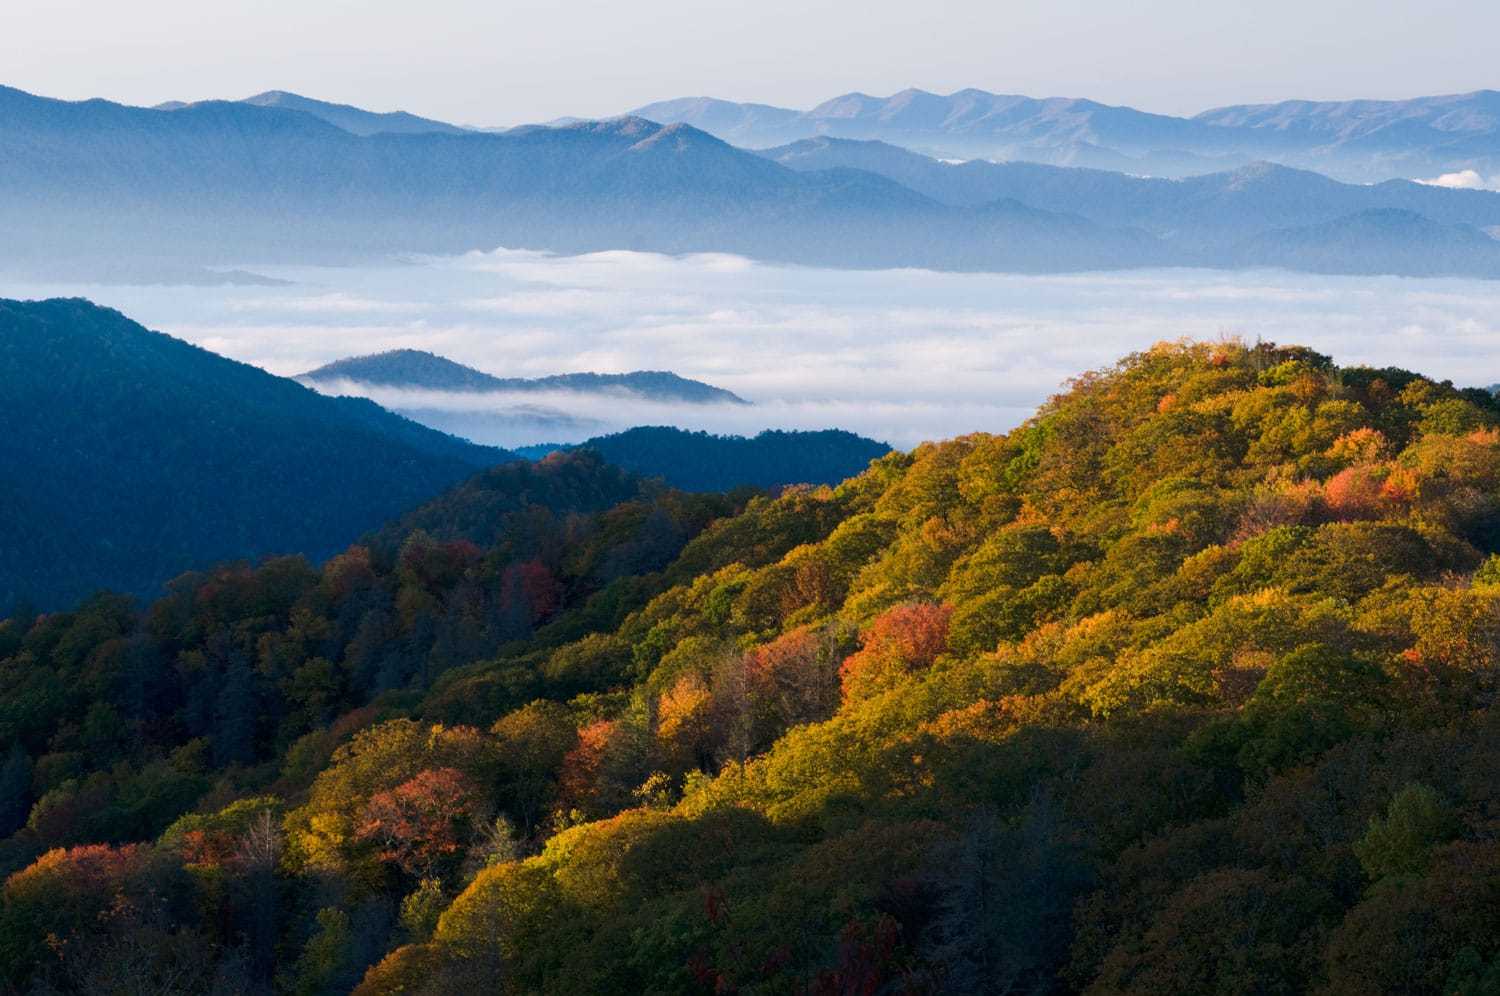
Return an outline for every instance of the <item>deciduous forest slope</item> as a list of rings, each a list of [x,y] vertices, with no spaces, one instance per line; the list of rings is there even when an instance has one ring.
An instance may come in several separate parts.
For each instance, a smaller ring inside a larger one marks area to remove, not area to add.
[[[646,494],[606,513],[563,519],[515,511],[502,531],[459,521],[484,503],[455,498],[313,570],[297,560],[203,574],[140,613],[116,598],[0,627],[4,830],[0,957],[12,984],[86,993],[99,978],[191,979],[175,991],[634,993],[1331,992],[1481,993],[1500,977],[1500,723],[1494,716],[1500,633],[1500,411],[1491,397],[1394,369],[1343,368],[1304,348],[1228,343],[1166,344],[1079,378],[1019,429],[894,452],[843,485],[764,498]]]

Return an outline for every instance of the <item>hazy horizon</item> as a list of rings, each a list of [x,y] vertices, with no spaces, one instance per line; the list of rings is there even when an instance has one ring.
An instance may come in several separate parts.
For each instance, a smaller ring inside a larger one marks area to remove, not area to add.
[[[685,96],[710,96],[804,108],[855,90],[881,97],[910,87],[945,93],[968,87],[1041,96],[1083,97],[1168,114],[1193,114],[1219,105],[1284,100],[1394,99],[1497,87],[1491,40],[1500,33],[1500,6],[1468,0],[1392,4],[1379,9],[1338,0],[1299,4],[1277,0],[1249,12],[1173,0],[1144,13],[1093,0],[1028,7],[988,5],[969,0],[917,7],[888,0],[862,5],[854,17],[837,4],[772,1],[750,8],[655,0],[630,6],[525,2],[500,8],[466,0],[438,0],[419,9],[385,0],[363,5],[324,0],[267,16],[260,5],[235,0],[206,9],[185,0],[149,0],[127,7],[94,9],[80,0],[14,0],[0,17],[0,58],[7,85],[62,99],[102,98],[144,106],[171,100],[236,99],[275,88],[381,111],[398,109],[470,125],[504,125],[567,116],[606,117],[652,101]],[[1443,58],[1416,67],[1413,51],[1443,51]]]

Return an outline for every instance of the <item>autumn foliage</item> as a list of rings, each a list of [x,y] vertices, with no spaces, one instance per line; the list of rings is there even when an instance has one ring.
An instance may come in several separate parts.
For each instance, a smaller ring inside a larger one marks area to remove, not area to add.
[[[413,877],[424,877],[456,862],[484,818],[476,789],[464,774],[452,768],[427,769],[391,789],[370,796],[356,830],[356,838],[375,845],[381,859],[393,863]]]
[[[1076,379],[1020,427],[891,453],[842,486],[729,497],[650,492],[586,512],[592,472],[575,465],[568,491],[520,500],[477,483],[445,496],[320,567],[292,557],[192,574],[146,608],[104,594],[69,612],[0,622],[1,962],[15,990],[96,992],[103,976],[192,979],[188,991],[530,992],[909,993],[1491,992],[1500,976],[1495,800],[1500,782],[1500,406],[1492,395],[1394,369],[1344,368],[1306,348],[1224,341],[1163,344]]]
[[[861,649],[846,659],[840,667],[840,677],[845,699],[865,697],[878,690],[895,676],[928,668],[947,648],[948,626],[952,613],[951,606],[915,603],[895,606],[874,619],[862,637]]]

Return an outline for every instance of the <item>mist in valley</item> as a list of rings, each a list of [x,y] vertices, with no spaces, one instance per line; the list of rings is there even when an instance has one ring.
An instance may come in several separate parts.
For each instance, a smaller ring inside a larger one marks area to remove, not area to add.
[[[1323,276],[1271,271],[1166,270],[1064,275],[955,274],[916,270],[834,270],[765,264],[722,254],[672,256],[622,251],[570,256],[503,250],[452,257],[416,257],[351,267],[238,267],[270,279],[260,286],[239,278],[220,286],[103,284],[0,280],[5,297],[85,296],[177,337],[278,374],[293,376],[340,357],[404,348],[424,349],[501,377],[535,377],[577,371],[667,370],[735,392],[753,405],[663,404],[626,395],[441,393],[341,385],[439,428],[501,446],[573,442],[636,425],[665,425],[744,435],[767,429],[844,428],[902,447],[977,430],[1002,432],[1024,420],[1070,377],[1167,338],[1259,337],[1308,345],[1348,363],[1414,368],[1472,387],[1500,382],[1500,285],[1478,280]]]

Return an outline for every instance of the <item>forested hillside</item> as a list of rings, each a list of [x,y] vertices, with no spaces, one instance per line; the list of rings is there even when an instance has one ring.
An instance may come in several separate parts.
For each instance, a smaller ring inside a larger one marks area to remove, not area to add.
[[[1346,368],[1304,348],[1227,342],[1166,344],[1079,379],[1019,428],[889,454],[843,485],[751,498],[644,492],[605,512],[567,516],[491,498],[479,483],[429,506],[316,569],[291,559],[191,576],[142,612],[116,597],[0,626],[0,817],[4,822],[0,957],[13,987],[55,992],[664,993],[1489,993],[1500,983],[1500,722],[1493,713],[1500,663],[1500,411],[1493,397],[1395,369]],[[593,488],[601,471],[576,454],[534,468]]]

